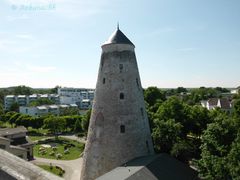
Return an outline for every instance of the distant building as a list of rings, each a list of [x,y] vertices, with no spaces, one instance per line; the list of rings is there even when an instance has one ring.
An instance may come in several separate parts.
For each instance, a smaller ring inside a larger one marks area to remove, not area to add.
[[[231,94],[238,94],[238,93],[240,90],[240,86],[235,89],[232,89],[231,92]]]
[[[67,109],[78,109],[78,106],[75,104],[71,104],[69,105],[50,105],[34,106],[33,107],[21,106],[19,107],[19,111],[20,113],[32,116],[40,116],[49,114],[58,115],[62,114]]]
[[[92,107],[92,102],[94,98],[94,89],[77,88],[61,87],[59,88],[58,89],[58,94],[60,97],[60,104],[77,104],[80,109],[88,109]]]
[[[201,105],[209,110],[210,110],[214,109],[218,107],[225,111],[231,112],[232,108],[232,105],[230,101],[226,98],[210,98],[209,100],[205,101],[201,101]]]
[[[3,149],[13,154],[26,160],[31,160],[33,157],[33,147],[34,143],[27,139],[26,136],[27,129],[25,127],[21,126],[20,127],[14,128],[0,128],[0,149]]]
[[[59,95],[55,94],[34,94],[32,95],[28,95],[30,96],[24,95],[9,95],[5,96],[4,100],[4,104],[5,110],[9,110],[12,105],[12,104],[17,103],[20,105],[18,106],[28,106],[30,103],[39,99],[44,99],[44,98],[48,99],[52,101],[56,104],[60,104],[60,99]]]

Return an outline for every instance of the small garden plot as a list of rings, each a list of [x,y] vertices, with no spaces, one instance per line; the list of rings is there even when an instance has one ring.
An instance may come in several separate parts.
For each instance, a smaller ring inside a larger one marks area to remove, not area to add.
[[[37,142],[39,143],[34,146],[34,156],[44,158],[52,159],[67,160],[71,160],[79,158],[82,153],[84,149],[84,144],[78,142],[73,140],[69,140],[64,138],[57,138],[59,139],[52,138],[54,139],[49,139]]]

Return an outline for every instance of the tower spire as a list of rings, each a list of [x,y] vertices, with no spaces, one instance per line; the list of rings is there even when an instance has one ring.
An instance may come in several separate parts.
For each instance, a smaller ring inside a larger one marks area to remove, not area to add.
[[[119,20],[117,23],[117,30],[119,30]]]

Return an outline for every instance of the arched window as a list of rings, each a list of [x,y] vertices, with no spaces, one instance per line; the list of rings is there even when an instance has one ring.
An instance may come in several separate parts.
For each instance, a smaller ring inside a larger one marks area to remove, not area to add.
[[[123,64],[119,64],[119,70],[121,74],[123,70]]]
[[[144,113],[143,108],[140,108],[142,117],[144,117]]]
[[[126,126],[122,125],[120,127],[120,133],[125,133],[125,127]]]
[[[136,82],[138,89],[139,87],[139,85],[138,78],[136,78]]]
[[[146,145],[148,153],[150,153],[149,145],[148,141],[146,141]]]
[[[124,93],[120,93],[120,99],[124,99]]]

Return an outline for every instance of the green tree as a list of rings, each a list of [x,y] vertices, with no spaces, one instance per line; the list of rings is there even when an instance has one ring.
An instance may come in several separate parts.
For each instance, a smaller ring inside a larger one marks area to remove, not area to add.
[[[238,121],[224,115],[219,115],[213,123],[209,124],[207,128],[204,132],[202,136],[201,155],[201,159],[197,161],[197,165],[200,172],[200,176],[204,179],[233,179],[233,177],[240,177],[240,171],[236,172],[239,168],[239,156],[236,152],[239,146],[239,142],[238,133],[240,127]]]
[[[162,101],[166,100],[165,94],[159,89],[156,87],[148,87],[144,92],[144,97],[145,101],[150,105],[148,106],[152,106],[158,101],[156,100],[160,100]]]
[[[9,111],[12,111],[19,112],[19,104],[17,102],[13,102],[15,103],[11,104],[10,109],[9,107]]]
[[[89,125],[91,114],[91,110],[90,108],[82,118],[81,124],[83,132],[87,135]]]
[[[207,128],[207,124],[210,123],[211,123],[212,119],[210,116],[209,111],[201,106],[197,105],[193,106],[192,105],[189,116],[190,118],[189,122],[190,124],[190,128],[189,130],[198,137],[200,138],[201,135],[204,129],[205,130]]]
[[[177,93],[183,93],[181,92],[186,93],[187,91],[187,89],[183,87],[178,87],[176,90]]]
[[[21,114],[16,112],[14,113],[10,116],[9,120],[8,120],[11,125],[12,123],[12,127],[13,126],[18,118]]]
[[[190,125],[189,120],[189,113],[190,109],[188,105],[184,103],[176,97],[170,97],[169,99],[162,103],[162,104],[157,111],[155,115],[155,117],[159,119],[159,120],[163,120],[174,119],[175,121],[180,123],[183,127],[182,131],[182,135],[185,135],[185,137],[190,130],[191,123]]]
[[[13,94],[16,95],[31,95],[32,93],[32,88],[24,86],[16,86],[18,87],[13,87]]]
[[[16,125],[19,126],[23,126],[27,128],[31,126],[31,122],[33,118],[31,116],[23,114],[22,114],[19,116],[18,117],[15,122]]]
[[[52,100],[45,98],[40,98],[36,100],[31,102],[29,105],[30,106],[35,106],[48,105],[55,104]]]
[[[56,139],[58,139],[59,132],[60,134],[66,127],[66,120],[64,118],[56,116],[50,116],[45,119],[44,120],[44,128],[49,129],[49,131],[53,133],[54,134]]]
[[[75,123],[74,130],[75,133],[78,133],[82,132],[82,128],[80,119],[77,119]]]
[[[236,99],[234,102],[234,108],[233,112],[236,117],[240,118],[240,99]]]
[[[175,120],[171,119],[166,120],[166,121],[158,119],[154,119],[154,122],[155,126],[153,129],[152,136],[154,143],[155,148],[157,152],[164,152],[169,153],[171,150],[174,144],[179,141],[181,132],[182,126],[181,124],[176,122]]]
[[[2,104],[0,104],[0,115],[1,117],[4,113],[4,109]]]

